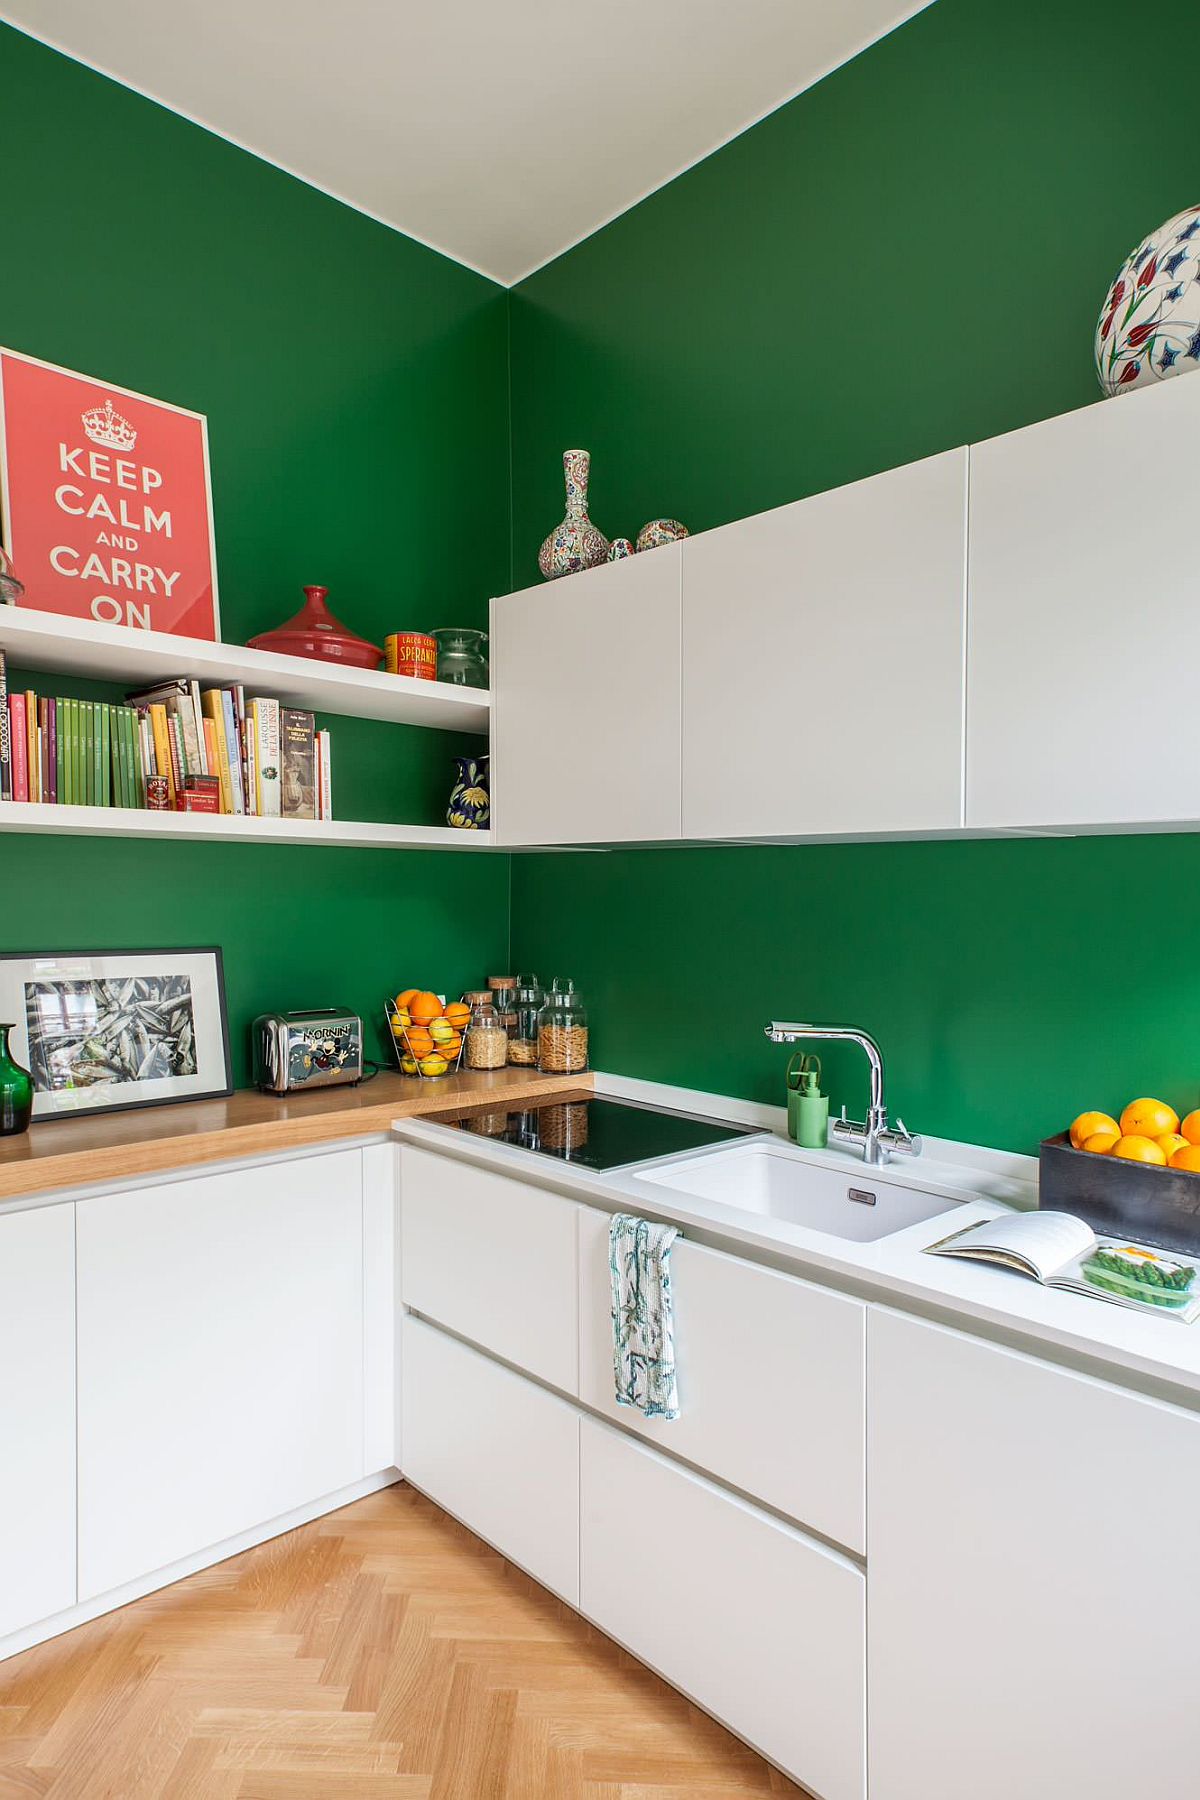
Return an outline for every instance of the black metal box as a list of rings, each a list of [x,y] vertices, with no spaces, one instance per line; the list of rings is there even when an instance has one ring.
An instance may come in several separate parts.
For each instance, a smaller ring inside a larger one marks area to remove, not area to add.
[[[1067,1132],[1041,1142],[1039,1160],[1039,1208],[1074,1214],[1102,1235],[1118,1236],[1166,1250],[1200,1251],[1200,1173],[1077,1150],[1072,1146]]]

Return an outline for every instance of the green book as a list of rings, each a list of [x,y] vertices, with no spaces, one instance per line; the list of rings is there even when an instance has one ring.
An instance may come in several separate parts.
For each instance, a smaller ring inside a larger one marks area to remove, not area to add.
[[[89,803],[96,807],[102,804],[102,745],[101,722],[102,705],[98,702],[91,702],[88,707],[89,717]]]
[[[115,719],[116,731],[114,750],[114,761],[119,805],[127,810],[132,804],[132,785],[127,732],[127,707],[117,706]]]
[[[64,735],[65,724],[66,702],[63,697],[56,697],[54,704],[56,711],[55,749],[56,755],[55,780],[56,784],[55,790],[58,803],[64,803],[66,799],[66,753]]]
[[[80,722],[80,765],[79,798],[82,805],[92,804],[93,782],[92,739],[92,703],[82,700],[79,704]]]
[[[123,747],[126,770],[128,805],[132,810],[141,806],[140,789],[138,778],[137,716],[134,708],[124,706],[122,710],[123,730]]]
[[[111,789],[111,804],[119,809],[125,805],[124,788],[122,773],[120,747],[119,714],[118,707],[114,704],[109,707],[109,751],[108,764]]]
[[[112,805],[111,764],[111,730],[112,704],[100,703],[100,713],[98,786],[99,804],[106,807]]]

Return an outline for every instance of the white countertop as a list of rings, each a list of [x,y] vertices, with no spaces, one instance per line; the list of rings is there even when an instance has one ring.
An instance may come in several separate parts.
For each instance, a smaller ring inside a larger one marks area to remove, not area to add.
[[[871,1187],[892,1184],[946,1197],[946,1212],[872,1242],[856,1242],[639,1179],[638,1167],[601,1174],[425,1120],[398,1121],[393,1131],[400,1141],[457,1157],[604,1209],[629,1211],[677,1224],[685,1235],[863,1296],[951,1324],[1200,1410],[1200,1320],[1191,1326],[1054,1289],[996,1267],[924,1254],[927,1247],[955,1231],[1009,1209],[1036,1204],[1036,1160],[932,1139],[922,1155],[868,1171]],[[782,1111],[673,1088],[597,1075],[596,1092],[774,1129],[794,1158],[862,1179],[865,1165],[852,1151],[803,1151],[786,1140]],[[656,1170],[700,1156],[720,1155],[721,1147],[654,1160]]]

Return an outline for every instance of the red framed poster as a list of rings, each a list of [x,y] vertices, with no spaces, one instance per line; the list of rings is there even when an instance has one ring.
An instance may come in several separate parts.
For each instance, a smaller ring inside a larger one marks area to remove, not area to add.
[[[220,637],[206,417],[5,349],[0,349],[0,531],[25,590],[21,605],[57,614],[210,640]]]

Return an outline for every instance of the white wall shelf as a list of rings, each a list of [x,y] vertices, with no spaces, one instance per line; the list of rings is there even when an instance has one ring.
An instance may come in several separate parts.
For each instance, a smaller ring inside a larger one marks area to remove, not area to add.
[[[0,832],[173,839],[385,849],[446,849],[478,852],[491,846],[491,831],[359,821],[319,821],[215,814],[159,812],[140,809],[15,802],[1,802],[0,807]]]
[[[17,666],[139,686],[183,675],[205,684],[242,683],[250,693],[271,695],[287,705],[320,712],[478,734],[488,731],[490,702],[488,691],[346,667],[339,664],[63,616],[15,606],[0,606],[0,646]]]

